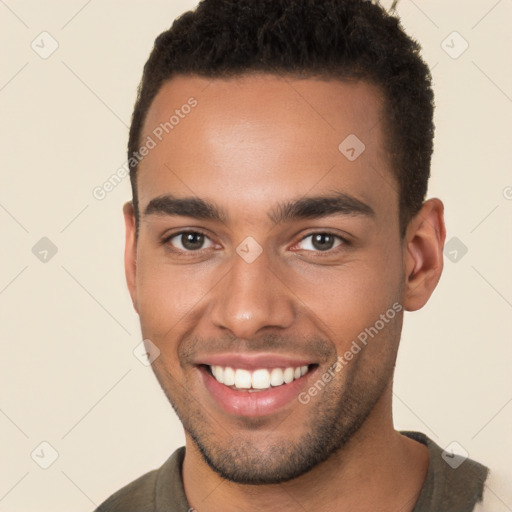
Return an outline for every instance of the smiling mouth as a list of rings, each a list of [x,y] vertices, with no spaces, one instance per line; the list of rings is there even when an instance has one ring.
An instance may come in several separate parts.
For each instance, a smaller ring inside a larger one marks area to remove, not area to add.
[[[218,382],[234,390],[245,391],[262,391],[286,385],[304,376],[318,365],[313,364],[294,367],[272,368],[261,368],[251,371],[246,369],[234,368],[229,366],[209,365],[204,365],[209,374]]]

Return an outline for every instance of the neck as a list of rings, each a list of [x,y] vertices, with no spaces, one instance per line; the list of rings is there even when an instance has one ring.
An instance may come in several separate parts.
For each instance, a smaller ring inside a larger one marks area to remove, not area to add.
[[[362,426],[341,449],[331,455],[328,459],[300,477],[281,484],[259,485],[243,485],[224,480],[207,465],[191,439],[187,434],[186,453],[183,468],[183,478],[185,490],[190,506],[201,512],[227,512],[243,510],[250,512],[264,510],[296,511],[301,508],[318,512],[333,510],[344,512],[355,510],[373,512],[377,502],[379,511],[393,511],[409,512],[413,510],[425,479],[428,463],[428,451],[426,447],[396,432],[393,427],[391,412],[391,387],[388,388]]]

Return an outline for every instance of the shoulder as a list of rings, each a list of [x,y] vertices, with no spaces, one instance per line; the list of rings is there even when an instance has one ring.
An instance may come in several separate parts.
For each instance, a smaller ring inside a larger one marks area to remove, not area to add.
[[[415,508],[413,512],[424,512],[434,510],[448,510],[452,512],[472,512],[476,504],[481,502],[489,471],[487,467],[472,459],[453,452],[458,446],[451,444],[444,449],[438,445],[424,434],[417,432],[400,432],[403,434],[427,446],[429,453],[429,463],[426,478]]]
[[[145,474],[127,485],[113,494],[98,507],[95,512],[154,512],[155,508],[155,489],[158,470],[154,470]]]
[[[512,508],[512,490],[510,486],[510,479],[497,472],[491,470],[484,486],[483,500],[476,505],[473,512],[509,512]]]
[[[173,487],[181,488],[180,470],[185,448],[180,448],[174,452],[160,468],[151,471],[143,475],[125,486],[113,494],[98,507],[94,512],[157,512],[159,508],[158,504],[165,498],[162,494],[162,481],[166,481],[164,492],[171,491]],[[175,481],[177,478],[179,482]]]

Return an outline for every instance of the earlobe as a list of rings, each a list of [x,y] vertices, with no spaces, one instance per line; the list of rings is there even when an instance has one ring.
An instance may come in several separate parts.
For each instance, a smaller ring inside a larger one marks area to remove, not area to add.
[[[420,210],[410,222],[405,236],[404,247],[405,279],[404,308],[409,311],[416,311],[425,305],[439,281],[443,267],[443,250],[446,234],[443,213],[443,203],[438,199],[434,198],[425,202]]]
[[[125,251],[124,255],[125,273],[127,284],[134,308],[138,314],[136,286],[136,276],[137,248],[136,225],[133,203],[130,201],[123,205],[123,212],[125,223]]]

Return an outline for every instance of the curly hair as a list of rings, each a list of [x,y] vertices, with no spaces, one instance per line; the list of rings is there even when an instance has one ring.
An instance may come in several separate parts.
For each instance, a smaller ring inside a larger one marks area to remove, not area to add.
[[[384,124],[391,169],[399,185],[400,228],[403,236],[408,222],[419,210],[425,198],[430,171],[434,129],[433,118],[434,103],[430,71],[421,57],[419,44],[405,33],[398,19],[368,0],[202,0],[195,10],[187,12],[175,20],[171,27],[156,38],[152,51],[144,67],[132,118],[128,146],[128,158],[137,151],[146,114],[163,83],[177,75],[194,75],[210,78],[224,78],[255,72],[303,78],[312,77],[346,80],[365,80],[379,87],[384,97]],[[137,191],[137,163],[131,159],[130,174],[137,227],[139,222]]]

